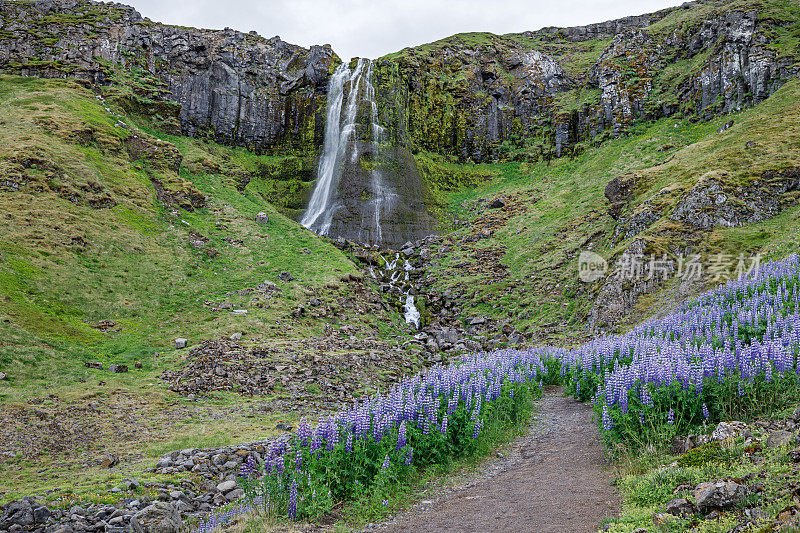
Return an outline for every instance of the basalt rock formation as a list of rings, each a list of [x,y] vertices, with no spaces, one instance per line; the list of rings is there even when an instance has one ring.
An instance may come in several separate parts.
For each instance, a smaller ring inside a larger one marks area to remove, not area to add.
[[[33,2],[0,2],[0,72],[54,78],[73,77],[103,84],[112,82],[121,70],[130,77],[136,96],[151,99],[163,99],[180,104],[179,118],[181,130],[188,135],[209,135],[220,142],[245,146],[256,151],[313,151],[322,141],[326,86],[330,71],[340,61],[329,46],[313,46],[307,49],[284,42],[278,37],[266,39],[254,33],[243,33],[232,29],[206,30],[173,26],[152,22],[127,5],[80,0],[44,0]],[[136,84],[137,77],[154,77],[148,84]]]
[[[766,3],[761,10],[722,2],[693,2],[647,15],[576,28],[553,28],[501,36],[489,34],[460,34],[431,44],[406,49],[377,61],[381,117],[396,142],[457,157],[461,160],[483,161],[505,157],[516,149],[525,148],[524,158],[533,160],[572,154],[585,148],[585,144],[620,135],[637,119],[651,120],[677,114],[707,119],[757,104],[799,73],[791,47],[780,44],[798,29],[790,14]]]
[[[404,50],[374,61],[379,120],[392,144],[455,156],[461,160],[484,161],[508,156],[509,152],[524,147],[526,159],[549,158],[582,150],[587,143],[622,134],[635,119],[653,119],[678,113],[708,118],[759,103],[799,72],[786,42],[798,30],[778,2],[759,4],[700,1],[650,14],[572,28],[550,28],[501,36],[486,33],[461,34],[430,44]],[[50,77],[77,77],[100,83],[111,82],[115,66],[151,75],[161,82],[163,93],[154,96],[180,103],[180,127],[188,135],[210,134],[219,141],[243,145],[259,151],[316,151],[323,143],[326,86],[339,59],[328,45],[305,49],[280,40],[232,30],[202,30],[154,23],[126,5],[80,0],[44,0],[28,2],[10,0],[0,4],[0,68],[1,72]]]
[[[417,154],[421,151],[441,154],[452,161],[537,160],[576,154],[609,138],[621,136],[635,123],[673,115],[701,121],[760,103],[799,72],[796,43],[800,24],[791,6],[783,2],[701,0],[650,14],[574,28],[551,28],[501,36],[485,33],[461,34],[433,43],[405,50],[371,61],[367,83],[374,88],[366,118],[353,123],[356,135],[342,144],[361,155],[343,162],[334,173],[335,188],[325,204],[338,214],[330,220],[303,223],[321,233],[369,242],[398,243],[425,236],[433,231],[432,186]],[[309,171],[324,152],[328,90],[340,60],[328,45],[305,49],[280,40],[232,30],[202,30],[155,23],[125,5],[81,0],[4,1],[0,6],[0,72],[45,77],[72,77],[125,87],[135,107],[137,100],[171,105],[181,132],[193,136],[210,136],[221,143],[241,145],[258,152],[298,155],[303,161],[303,184],[323,174]],[[286,192],[292,216],[301,217],[302,206],[315,201],[307,185]],[[634,228],[627,235],[650,220],[632,220]],[[321,209],[305,208],[304,220]],[[385,223],[373,215],[386,210]]]

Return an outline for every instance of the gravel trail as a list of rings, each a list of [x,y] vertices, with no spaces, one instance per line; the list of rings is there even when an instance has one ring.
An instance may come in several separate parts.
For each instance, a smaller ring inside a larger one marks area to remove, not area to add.
[[[382,531],[424,533],[461,532],[553,532],[565,533],[597,531],[603,518],[613,515],[617,509],[617,497],[610,483],[610,475],[604,459],[599,435],[589,406],[564,397],[560,388],[547,388],[540,402],[529,431],[510,445],[507,453],[495,458],[455,486],[435,490],[434,495],[395,517],[392,521],[370,527],[367,531]]]

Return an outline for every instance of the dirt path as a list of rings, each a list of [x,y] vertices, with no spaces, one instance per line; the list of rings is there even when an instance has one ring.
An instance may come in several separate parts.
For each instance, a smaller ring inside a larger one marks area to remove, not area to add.
[[[421,533],[462,532],[553,532],[565,533],[597,531],[603,518],[615,514],[616,498],[603,457],[598,431],[593,423],[590,407],[563,396],[561,390],[554,388],[546,391],[538,406],[538,410],[529,432],[508,447],[509,453],[491,460],[479,473],[471,475],[462,485],[439,490],[434,497],[397,516],[391,521],[368,529],[372,531],[391,531]]]

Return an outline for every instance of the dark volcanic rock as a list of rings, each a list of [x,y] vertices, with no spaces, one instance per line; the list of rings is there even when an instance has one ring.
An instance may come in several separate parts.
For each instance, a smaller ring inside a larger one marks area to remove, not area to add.
[[[208,133],[221,142],[244,145],[259,150],[274,149],[277,145],[313,148],[321,143],[325,93],[330,67],[340,61],[329,46],[313,46],[307,49],[284,42],[278,37],[267,39],[251,32],[246,34],[232,29],[208,30],[171,26],[150,21],[128,6],[80,0],[52,0],[39,2],[5,2],[0,5],[0,72],[59,78],[69,76],[100,83],[108,83],[110,71],[101,61],[120,65],[124,70],[140,67],[163,83],[163,90],[143,96],[162,98],[180,104],[179,120],[183,132],[190,135]]]
[[[785,193],[798,190],[800,183],[800,168],[796,167],[780,171],[767,171],[749,185],[733,189],[724,185],[724,176],[710,176],[701,180],[679,201],[670,217],[672,220],[686,222],[698,228],[711,229],[718,226],[733,227],[749,223],[756,223],[776,216],[786,207],[793,204],[795,200],[782,198]]]

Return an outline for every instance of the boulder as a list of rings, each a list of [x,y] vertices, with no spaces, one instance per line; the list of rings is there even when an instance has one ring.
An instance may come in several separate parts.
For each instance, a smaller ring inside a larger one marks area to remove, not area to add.
[[[125,373],[129,371],[128,367],[126,365],[118,364],[113,364],[109,366],[109,371],[112,373]]]
[[[294,278],[289,272],[285,271],[281,271],[279,275],[280,280],[285,282],[289,282],[294,280]]]
[[[730,438],[734,438],[746,430],[748,427],[746,423],[738,421],[732,421],[728,422],[720,422],[711,435],[711,440],[716,441],[721,441]]]
[[[746,498],[749,493],[748,487],[729,480],[719,480],[717,481],[701,483],[694,489],[694,497],[700,512],[704,514],[707,514],[713,511],[720,511],[729,510],[735,507]]]
[[[7,380],[7,374],[3,372],[0,372],[0,381]]]
[[[267,213],[263,212],[259,212],[256,216],[254,221],[261,224],[265,224],[269,222],[269,217]]]
[[[793,444],[795,440],[794,434],[788,431],[784,430],[779,430],[771,433],[768,437],[766,443],[766,448],[773,448],[781,446]]]
[[[488,208],[493,209],[497,209],[502,208],[506,205],[506,201],[501,197],[498,197],[493,200],[488,204]]]
[[[20,528],[32,525],[34,522],[34,516],[31,504],[27,500],[12,501],[6,505],[0,518],[0,530],[5,531],[11,530],[12,526],[17,526]]]
[[[176,338],[174,342],[175,349],[182,349],[186,347],[188,343],[188,340],[184,338]]]
[[[686,499],[684,498],[676,498],[667,503],[665,511],[672,515],[682,517],[688,517],[697,513],[697,507]]]
[[[237,487],[236,481],[230,480],[221,483],[216,486],[217,490],[222,493],[225,494],[233,490]]]
[[[131,520],[131,526],[133,530],[138,533],[178,533],[182,530],[183,526],[179,510],[175,504],[166,502],[156,501],[134,515]]]

